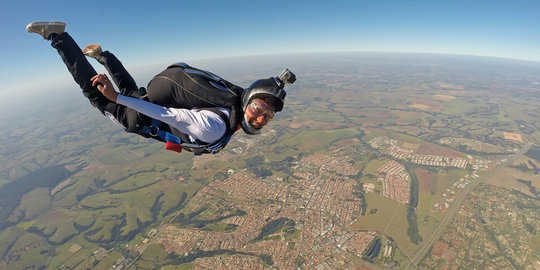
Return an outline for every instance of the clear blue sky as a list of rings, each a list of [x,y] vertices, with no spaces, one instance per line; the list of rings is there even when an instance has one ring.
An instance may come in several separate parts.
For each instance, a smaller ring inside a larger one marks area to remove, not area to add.
[[[81,46],[91,43],[99,43],[119,56],[126,66],[141,66],[153,63],[169,63],[194,59],[264,54],[341,51],[375,51],[445,53],[490,56],[540,61],[540,1],[458,1],[454,0],[398,1],[373,0],[367,1],[250,1],[218,0],[162,1],[122,0],[58,1],[1,0],[0,5],[0,51],[2,62],[0,73],[2,84],[0,94],[25,88],[39,86],[41,82],[51,83],[58,78],[70,78],[59,57],[46,41],[35,34],[28,34],[25,30],[26,24],[32,21],[57,20],[66,22],[68,31]]]

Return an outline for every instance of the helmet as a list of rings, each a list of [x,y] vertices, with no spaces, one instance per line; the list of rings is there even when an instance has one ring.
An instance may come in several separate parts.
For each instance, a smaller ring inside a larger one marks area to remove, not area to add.
[[[295,75],[286,68],[278,77],[257,80],[246,89],[244,91],[242,95],[242,108],[245,113],[248,105],[254,98],[260,98],[270,105],[274,107],[276,112],[282,111],[284,105],[284,101],[286,94],[284,87],[285,83],[292,84],[296,79]],[[247,133],[251,135],[255,135],[260,133],[260,128],[256,128],[251,125],[244,112],[243,122],[241,124],[242,129]]]

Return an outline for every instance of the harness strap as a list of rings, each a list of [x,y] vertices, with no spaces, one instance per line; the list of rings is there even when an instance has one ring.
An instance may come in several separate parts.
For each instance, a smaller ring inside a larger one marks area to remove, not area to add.
[[[144,126],[141,130],[140,132],[151,135],[151,136],[155,137],[159,137],[165,141],[181,145],[182,144],[182,140],[176,136],[168,132],[159,129],[162,123],[161,121],[154,119],[151,120],[151,125],[149,126]]]
[[[158,137],[167,142],[166,149],[172,150],[177,152],[181,152],[184,146],[188,151],[193,151],[195,155],[199,155],[203,153],[209,153],[216,154],[227,145],[235,131],[230,128],[229,120],[225,113],[216,108],[204,108],[200,110],[208,110],[213,112],[220,116],[226,125],[226,132],[219,140],[211,144],[197,140],[193,143],[189,143],[183,142],[180,138],[169,132],[164,131],[159,128],[161,126],[162,122],[156,119],[151,119],[151,124],[141,128],[140,132],[154,137]]]
[[[226,146],[232,137],[232,136],[236,131],[231,128],[227,115],[220,110],[216,108],[204,108],[204,110],[212,111],[213,112],[220,116],[226,125],[226,131],[224,135],[216,142],[212,144],[207,144],[205,147],[210,150],[211,150],[213,154],[217,153],[218,152]]]

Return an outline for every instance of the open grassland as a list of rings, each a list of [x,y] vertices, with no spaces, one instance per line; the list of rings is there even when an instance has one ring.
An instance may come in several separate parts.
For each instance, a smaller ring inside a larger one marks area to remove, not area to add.
[[[356,105],[349,107],[343,106],[343,104],[336,104],[335,111],[345,115],[350,118],[360,118],[365,120],[363,121],[372,121],[370,122],[378,121],[382,122],[394,117],[388,111],[384,110],[383,111],[372,108],[359,107]]]
[[[398,125],[407,125],[412,122],[416,120],[422,119],[424,116],[424,114],[420,112],[414,111],[394,110],[393,110],[389,112],[392,118],[393,118],[393,122],[397,124]]]
[[[17,239],[19,237],[24,234],[23,230],[17,227],[10,227],[2,231],[0,231],[0,254],[4,254],[4,255],[8,252],[10,248]]]
[[[33,220],[26,222],[19,222],[17,225],[17,227],[23,230],[26,230],[30,228],[37,220],[33,219],[35,220]]]
[[[412,136],[397,132],[388,132],[387,135],[390,139],[394,139],[399,141],[402,143],[419,144],[424,145],[429,144],[420,138]]]
[[[128,161],[128,160],[122,152],[119,152],[122,150],[115,149],[114,151],[110,151],[110,150],[106,153],[102,155],[99,157],[101,162],[109,164],[123,164]]]
[[[75,266],[85,268],[81,266],[85,265],[88,267],[93,265],[87,262],[93,261],[94,257],[92,254],[99,246],[86,243],[82,244],[82,242],[78,237],[74,237],[74,242],[81,243],[81,245],[77,244],[69,243],[59,246],[55,247],[56,256],[51,260],[50,265],[62,265],[66,263],[70,263],[72,267]],[[75,265],[76,263],[80,263],[79,265]],[[79,262],[84,261],[81,263]]]
[[[324,146],[328,145],[332,142],[342,139],[354,137],[362,133],[356,128],[346,128],[342,129],[319,131],[308,131],[302,132],[296,136],[292,138],[287,139],[277,142],[273,147],[278,147],[283,146],[300,150],[305,153],[309,153],[319,149]]]
[[[433,98],[437,100],[443,101],[447,101],[452,100],[456,98],[457,97],[449,95],[436,94]]]
[[[373,230],[378,231],[393,238],[403,250],[410,254],[414,251],[416,245],[412,243],[410,239],[407,235],[407,226],[404,226],[404,221],[406,221],[407,211],[407,205],[402,204],[377,194],[371,193],[365,193],[365,197],[368,205],[366,213],[366,216],[359,217],[357,221],[351,225],[351,229],[358,230]],[[370,213],[374,211],[376,208],[376,213]]]
[[[420,191],[419,189],[420,194],[430,193],[431,194],[435,194],[435,193],[437,189],[437,177],[433,169],[430,171],[424,168],[418,167],[413,172],[418,180]]]
[[[110,186],[110,189],[114,192],[125,192],[139,189],[143,187],[155,184],[160,181],[159,176],[154,172],[147,172],[143,173],[139,173],[133,176],[123,180]]]
[[[363,131],[365,135],[361,138],[363,142],[368,143],[371,139],[382,136],[386,136],[388,135],[388,131],[383,129],[375,128],[362,128],[362,132]]]
[[[439,224],[440,219],[445,214],[441,212],[437,213],[437,212],[430,214],[417,212],[417,219],[418,233],[423,240],[424,240],[428,239]]]
[[[102,193],[97,193],[87,197],[83,198],[80,202],[81,207],[89,210],[98,209],[111,208],[118,207],[122,202],[123,197],[122,194],[111,194],[107,192],[100,192]]]
[[[17,239],[13,245],[12,248],[16,250],[21,249],[25,249],[23,248],[33,244],[34,243],[39,243],[41,242],[41,238],[33,234],[29,233],[25,233],[18,237]]]
[[[47,238],[47,240],[53,243],[61,244],[68,240],[72,237],[77,233],[71,222],[71,218],[66,210],[57,210],[48,213],[41,218],[39,222],[34,223],[28,230],[35,233]]]
[[[28,265],[34,265],[38,267],[47,267],[47,259],[49,255],[47,247],[43,245],[33,248],[21,255],[20,259],[12,263],[5,265],[5,268],[1,267],[0,268],[5,269],[24,269]],[[0,266],[5,263],[1,262]]]
[[[117,259],[112,257],[107,257],[109,256],[105,257],[96,264],[93,268],[93,269],[97,269],[104,270],[111,269],[114,264],[116,263]]]
[[[203,185],[209,182],[212,178],[212,177],[218,173],[225,173],[226,169],[231,168],[239,168],[245,163],[241,160],[237,160],[229,162],[221,161],[217,160],[213,160],[208,162],[201,166],[194,168],[190,172],[191,176],[195,179],[197,179],[197,182]]]
[[[372,159],[374,160],[370,160],[368,164],[366,166],[364,170],[365,173],[370,174],[377,174],[380,172],[376,171],[390,160],[388,159]]]
[[[409,105],[410,108],[413,108],[426,111],[431,108],[430,107],[430,106],[423,104],[416,103],[416,104]]]
[[[540,176],[536,174],[532,167],[527,167],[528,161],[531,160],[526,157],[522,157],[514,162],[511,167],[504,168],[502,171],[486,180],[486,183],[490,184],[495,186],[502,187],[512,190],[516,190],[524,194],[532,197],[536,197],[536,195],[532,193],[530,189],[523,181],[530,181],[531,185],[537,189],[535,190],[540,190]],[[539,168],[540,162],[535,162],[532,159],[533,164]]]
[[[23,233],[12,243],[11,247],[10,252],[4,255],[4,258],[13,258],[13,256],[20,256],[20,260],[9,260],[9,263],[6,263],[6,259],[0,262],[0,268],[5,269],[23,269],[27,265],[35,265],[38,267],[47,265],[45,263],[48,253],[48,248],[43,242],[41,238],[33,234],[29,233]],[[28,248],[31,252],[20,252]]]
[[[300,114],[294,116],[295,121],[311,121],[331,123],[342,122],[345,120],[340,114],[335,112],[330,108],[331,104],[324,102],[314,102],[311,106],[307,107],[305,111]]]
[[[420,145],[419,144],[415,144],[406,142],[402,144],[402,147],[410,150],[418,150],[418,149]]]
[[[171,265],[165,266],[161,269],[166,270],[188,270],[195,269],[195,263],[193,262],[189,262],[191,263],[186,263],[178,265]]]
[[[53,203],[47,189],[37,189],[25,195],[19,208],[33,217],[42,213],[52,202],[55,207],[70,207],[78,205],[79,209],[50,212],[34,220],[21,224],[20,228],[28,230],[52,243],[76,242],[86,247],[73,254],[66,250],[65,255],[51,261],[51,265],[63,265],[68,266],[93,265],[83,262],[99,244],[113,242],[124,238],[128,239],[143,226],[147,226],[163,215],[172,215],[188,197],[182,193],[187,191],[190,197],[201,185],[191,181],[183,182],[175,180],[190,163],[190,159],[180,158],[176,155],[174,160],[170,157],[156,157],[150,156],[141,160],[135,159],[128,162],[125,155],[116,156],[115,160],[110,159],[116,155],[105,157],[98,155],[88,163],[88,168],[73,176],[69,184],[59,189],[54,195]],[[51,254],[35,248],[36,251],[26,252],[20,265],[27,265],[32,262],[28,256],[44,261]],[[94,267],[110,268],[114,262],[108,263],[106,258]],[[18,238],[12,234],[13,238],[5,238],[8,243]],[[141,164],[138,171],[133,170],[135,164]],[[125,177],[126,173],[133,177]],[[177,166],[170,166],[171,162]],[[61,250],[59,245],[57,252]],[[122,157],[124,161],[117,158]]]
[[[76,251],[70,251],[68,250],[69,255],[66,259],[62,261],[62,265],[63,265],[68,268],[73,268],[77,267],[84,261],[88,259],[89,254],[88,250],[84,249],[80,249]]]
[[[97,207],[99,210],[99,216],[95,216],[91,223],[89,219],[84,220],[93,226],[87,230],[94,233],[89,235],[89,239],[100,242],[110,240],[127,238],[129,233],[138,232],[140,223],[152,223],[160,212],[152,213],[151,210],[155,206],[156,200],[160,201],[164,196],[159,188],[148,189],[129,192],[114,196],[111,201],[105,203],[111,203],[112,207]],[[172,206],[178,203],[175,199],[175,194],[170,194],[166,197],[167,205]],[[89,202],[96,203],[102,202],[98,197],[88,199]],[[115,226],[119,226],[117,231],[111,232]],[[160,209],[162,211],[167,209]]]
[[[45,210],[51,205],[51,198],[49,194],[49,188],[37,188],[27,193],[21,198],[21,202],[17,208],[15,209],[14,214],[20,211],[24,212],[24,219],[28,220],[32,219]]]
[[[466,98],[459,98],[451,100],[441,103],[441,113],[451,116],[454,115],[461,118],[464,113],[470,112],[474,112],[476,108],[475,104],[482,101],[474,97],[468,97]]]
[[[141,256],[140,260],[133,264],[135,268],[155,269],[164,264],[170,262],[167,257],[168,257],[169,253],[164,249],[162,245],[158,244],[150,244]]]
[[[419,200],[417,209],[417,213],[427,215],[429,216],[438,211],[439,210],[436,210],[434,206],[435,202],[440,204],[440,198],[430,193],[421,193]]]
[[[428,214],[430,213],[434,203],[440,203],[443,198],[443,194],[448,193],[447,189],[448,189],[457,181],[467,174],[466,170],[444,168],[446,169],[438,169],[434,170],[432,169],[417,168],[414,171],[419,182],[420,190],[418,209],[423,211],[423,213]]]

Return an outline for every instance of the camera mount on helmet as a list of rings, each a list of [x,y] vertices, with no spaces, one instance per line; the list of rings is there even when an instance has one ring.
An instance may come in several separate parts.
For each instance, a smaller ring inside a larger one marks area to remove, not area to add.
[[[265,79],[261,79],[256,81],[246,89],[244,91],[242,95],[242,107],[244,113],[252,99],[259,98],[274,107],[276,112],[282,111],[284,105],[284,101],[286,94],[284,87],[287,84],[291,84],[296,81],[296,77],[290,70],[286,69],[276,77]],[[244,114],[244,118],[241,124],[242,129],[247,133],[251,135],[255,135],[260,133],[260,128],[253,127],[249,122],[246,115]]]
[[[286,68],[286,69],[281,72],[280,75],[277,76],[277,78],[281,85],[281,87],[284,87],[283,83],[292,84],[296,81],[296,76],[291,71]]]

